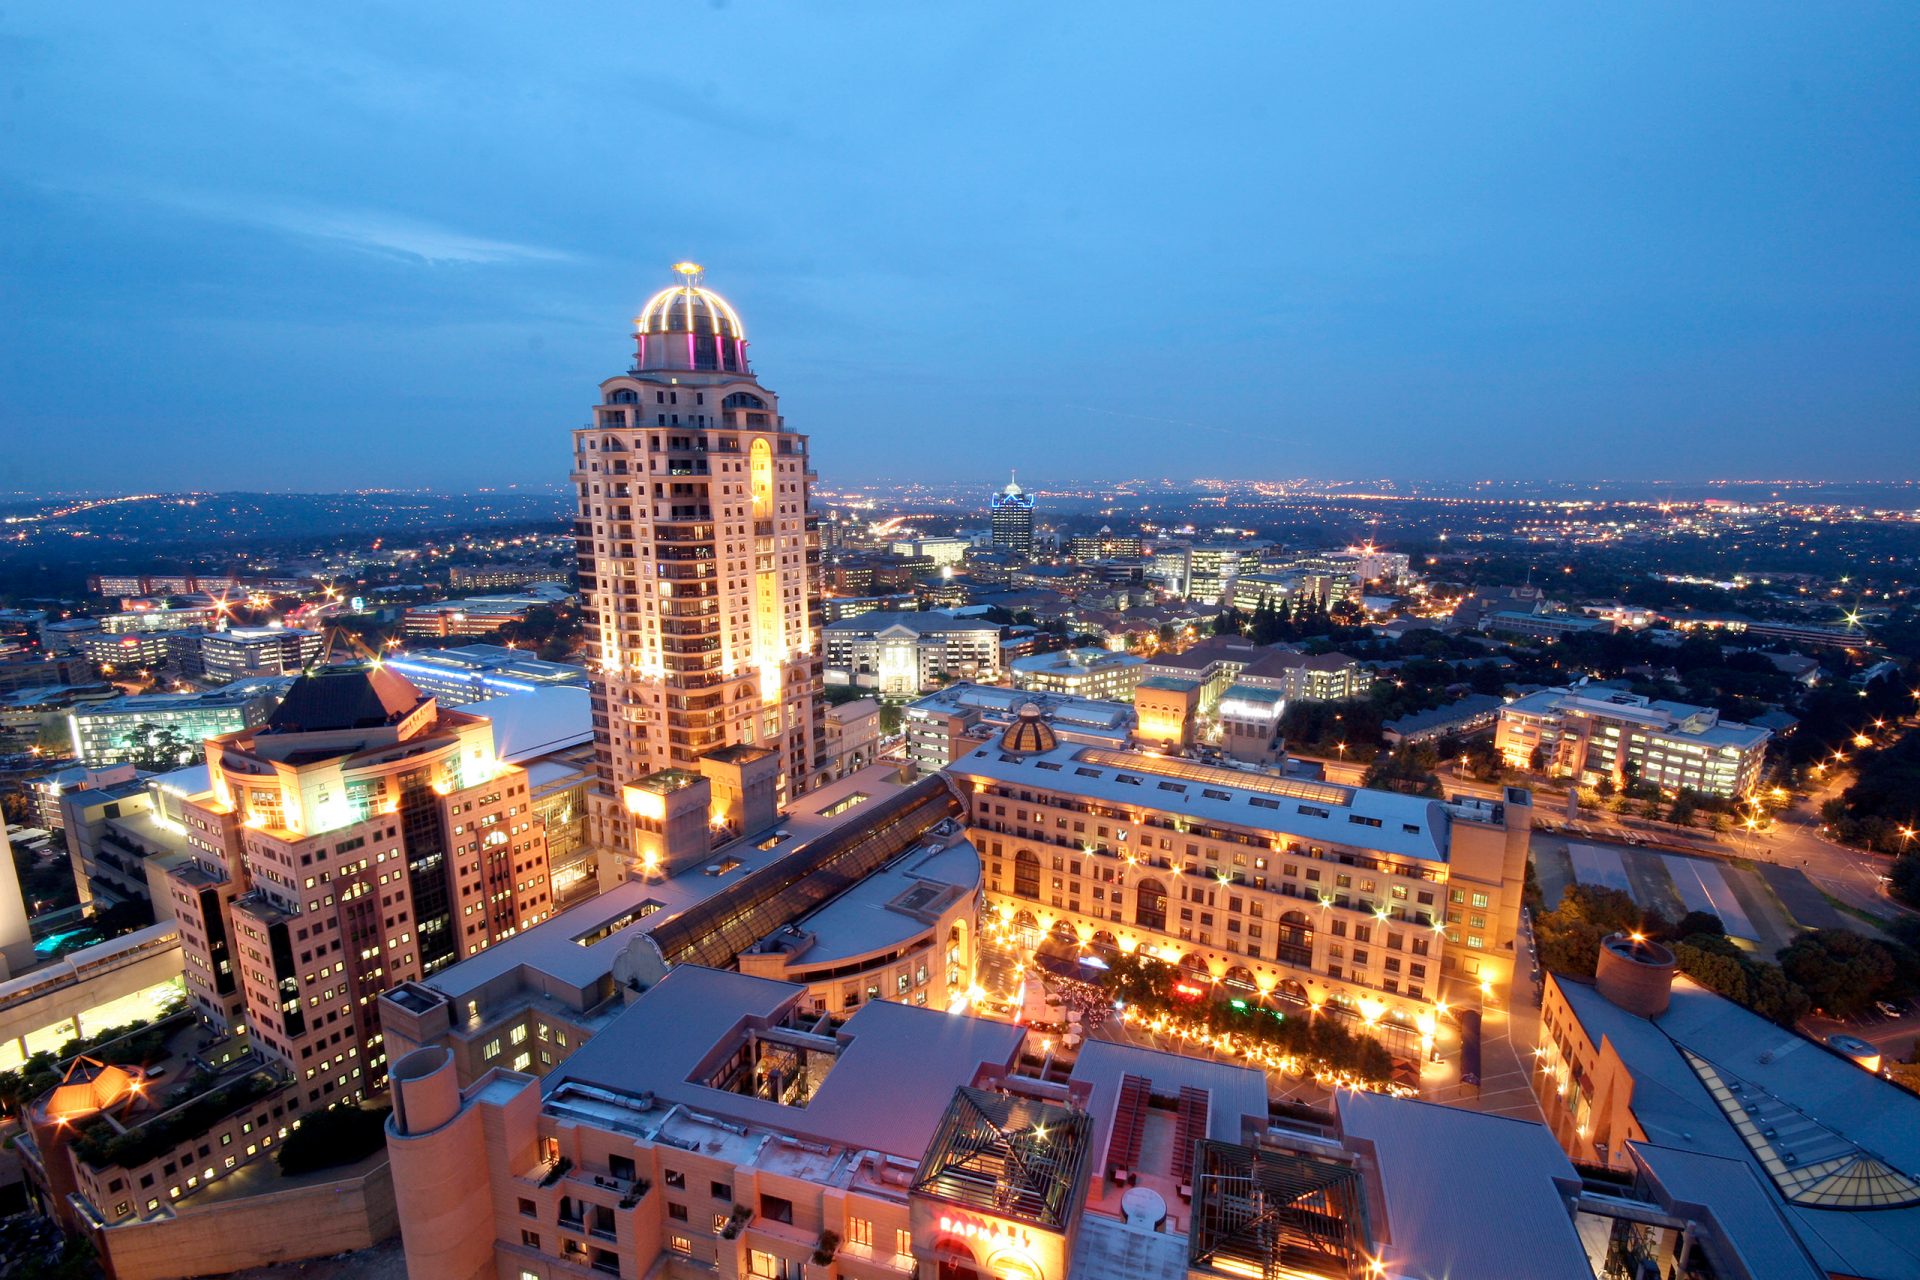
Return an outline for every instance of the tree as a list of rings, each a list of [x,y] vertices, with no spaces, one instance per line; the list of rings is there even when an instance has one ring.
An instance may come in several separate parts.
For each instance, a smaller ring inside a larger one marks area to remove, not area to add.
[[[1847,929],[1825,929],[1806,932],[1779,953],[1780,966],[1787,978],[1804,991],[1816,1007],[1836,1017],[1846,1017],[1866,1009],[1893,981],[1896,971],[1895,956],[1889,947]]]
[[[1599,947],[1604,938],[1614,933],[1640,931],[1656,934],[1665,930],[1665,920],[1641,909],[1625,891],[1577,883],[1565,889],[1555,910],[1537,915],[1534,931],[1541,961],[1550,971],[1580,978],[1592,977],[1597,965]]]
[[[142,770],[152,772],[169,772],[191,762],[199,746],[173,726],[142,722],[134,728],[126,740],[129,762]]]
[[[1404,794],[1428,797],[1438,799],[1445,797],[1439,780],[1432,769],[1431,750],[1417,747],[1404,747],[1389,754],[1378,757],[1369,767],[1362,780],[1363,787],[1395,791]]]

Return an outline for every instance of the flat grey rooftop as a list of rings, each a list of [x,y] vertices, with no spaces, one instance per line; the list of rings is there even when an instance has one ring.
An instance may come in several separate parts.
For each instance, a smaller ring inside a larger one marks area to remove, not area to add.
[[[710,1060],[753,1018],[774,1022],[806,993],[803,987],[689,964],[675,969],[545,1078],[542,1091],[549,1097],[570,1081],[654,1097],[761,1129],[809,1138],[854,1150],[869,1149],[916,1160],[922,1155],[956,1088],[972,1083],[982,1066],[1006,1069],[1015,1062],[1025,1035],[1020,1027],[890,1002],[871,1002],[861,1007],[840,1029],[838,1057],[806,1107],[791,1107],[694,1083]]]
[[[1392,792],[1288,779],[1271,773],[1221,768],[1197,769],[1190,761],[1136,752],[1120,753],[1066,743],[1050,751],[1015,758],[991,743],[962,756],[950,766],[951,772],[1024,787],[1065,790],[1118,806],[1175,812],[1198,822],[1216,821],[1311,841],[1350,845],[1416,859],[1447,861],[1450,817],[1444,802]]]

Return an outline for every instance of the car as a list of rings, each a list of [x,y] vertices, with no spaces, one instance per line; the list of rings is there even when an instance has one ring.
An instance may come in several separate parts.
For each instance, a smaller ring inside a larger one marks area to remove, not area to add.
[[[1905,1010],[1902,1006],[1888,1001],[1875,1001],[1874,1006],[1881,1014],[1891,1019],[1897,1019],[1905,1015]]]

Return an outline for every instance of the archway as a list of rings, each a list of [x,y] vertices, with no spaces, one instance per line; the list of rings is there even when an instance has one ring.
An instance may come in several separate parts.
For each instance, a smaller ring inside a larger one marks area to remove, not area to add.
[[[1242,965],[1235,965],[1228,968],[1222,978],[1223,986],[1234,996],[1243,997],[1257,993],[1257,982],[1251,970]]]
[[[1309,1001],[1306,987],[1299,981],[1292,979],[1282,979],[1276,988],[1275,993],[1276,998],[1293,1004],[1306,1005]]]
[[[1041,935],[1038,921],[1030,911],[1021,910],[1014,916],[1013,925],[1016,941],[1022,948],[1031,949],[1039,940]]]

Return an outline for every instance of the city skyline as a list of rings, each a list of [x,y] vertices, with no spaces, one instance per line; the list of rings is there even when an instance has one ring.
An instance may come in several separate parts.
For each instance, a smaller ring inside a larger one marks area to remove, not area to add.
[[[1883,475],[1899,468],[1917,390],[1912,220],[1916,114],[1900,75],[1916,33],[1900,11],[1743,14],[1736,41],[1719,10],[1572,18],[1524,11],[1420,21],[1284,14],[1208,29],[1151,16],[1101,32],[995,10],[948,22],[892,13],[834,26],[748,5],[689,15],[593,10],[530,29],[316,13],[200,32],[112,7],[8,19],[23,70],[4,182],[16,232],[6,246],[9,421],[28,434],[85,434],[100,447],[61,461],[23,457],[22,482],[126,490],[125,451],[141,451],[141,488],[347,488],[415,474],[458,487],[564,483],[552,446],[577,424],[576,390],[622,369],[633,315],[675,258],[694,257],[782,358],[775,379],[831,482],[1033,475],[1219,474],[1196,457],[1231,454],[1241,474],[1596,477],[1650,470],[1673,476]],[[612,84],[567,73],[622,30],[672,48],[728,47],[739,56]],[[664,186],[626,160],[636,136],[675,144],[685,173]],[[77,394],[110,358],[139,411]],[[1171,394],[1136,369],[1197,369]],[[138,113],[98,88],[103,82],[142,86]],[[878,96],[920,104],[881,116],[865,109]],[[218,158],[218,179],[194,175],[193,157]],[[923,438],[966,439],[965,450],[919,447]]]

